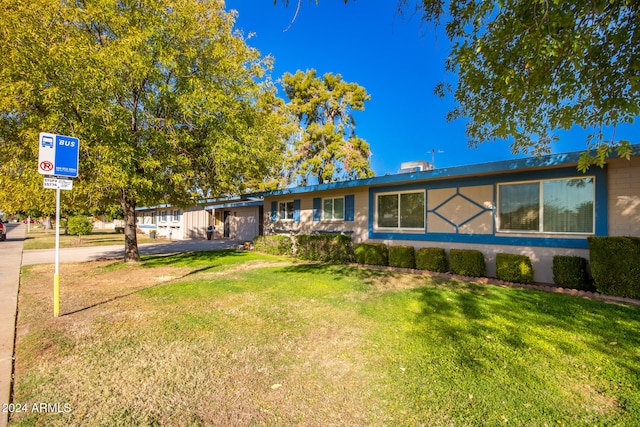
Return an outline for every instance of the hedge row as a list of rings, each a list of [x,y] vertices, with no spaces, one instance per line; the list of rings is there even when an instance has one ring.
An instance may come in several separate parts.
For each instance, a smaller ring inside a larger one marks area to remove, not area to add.
[[[301,259],[313,261],[321,261],[341,264],[351,262],[353,258],[352,240],[350,236],[335,234],[331,235],[301,235],[296,237],[296,243],[297,247],[296,256]]]
[[[352,262],[353,258],[353,249],[351,237],[343,235],[330,234],[328,235],[301,235],[293,237],[274,235],[256,237],[253,242],[255,251],[276,255],[296,256],[301,259],[305,260],[329,262],[334,263],[345,263]]]
[[[390,246],[380,243],[363,243],[355,246],[354,250],[356,263],[362,264],[388,266],[443,272],[450,271],[456,274],[478,277],[486,276],[486,267],[484,257],[480,251],[472,250],[461,250],[451,249],[450,254],[450,267],[447,266],[446,250],[442,248],[426,248],[416,249],[412,246]]]
[[[272,235],[268,236],[257,236],[253,241],[254,250],[256,251],[274,255],[293,255],[293,241],[287,236],[283,236]]]
[[[528,284],[533,283],[533,278],[534,274],[532,264],[530,258],[527,256],[514,254],[500,253],[496,255],[496,277],[501,280],[518,283]]]
[[[561,287],[592,291],[594,289],[588,274],[587,265],[587,260],[584,258],[576,256],[564,256],[556,255],[553,259],[553,273],[554,283]]]
[[[388,246],[382,243],[362,243],[353,247],[351,237],[342,235],[303,235],[298,237],[278,236],[259,236],[254,241],[254,247],[256,251],[279,255],[295,255],[302,259],[335,263],[346,263],[354,260],[360,264],[390,266],[451,273],[475,277],[486,277],[486,264],[483,254],[478,250],[450,249],[448,264],[445,250],[441,248],[427,248],[415,249],[411,246]],[[571,256],[553,256],[553,273],[554,281],[558,286],[586,290],[594,290],[607,295],[634,298],[640,298],[640,238],[632,237],[588,237],[593,283],[590,279],[586,258]],[[529,257],[515,254],[496,254],[496,278],[510,282],[533,283],[533,267]]]
[[[355,246],[355,259],[357,263],[362,264],[376,265],[418,269],[444,273],[449,271],[454,274],[475,277],[486,277],[486,263],[482,252],[474,250],[450,249],[448,263],[445,249],[436,247],[415,249],[411,246],[390,246],[380,243],[363,243]],[[553,267],[554,281],[557,285],[568,288],[587,290],[593,290],[589,277],[586,259],[580,257],[560,256],[555,256],[553,260]],[[496,277],[501,280],[511,282],[528,284],[533,283],[534,272],[531,260],[528,256],[513,254],[496,254]]]
[[[598,292],[608,295],[635,298],[640,298],[640,238],[636,237],[589,237],[588,242],[590,254],[591,270],[595,286]]]

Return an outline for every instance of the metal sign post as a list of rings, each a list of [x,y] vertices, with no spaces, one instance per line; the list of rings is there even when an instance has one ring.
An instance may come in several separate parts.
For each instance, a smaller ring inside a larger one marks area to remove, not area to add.
[[[54,317],[58,317],[60,312],[60,291],[59,284],[60,286],[59,273],[59,257],[60,235],[60,197],[61,191],[59,185],[56,189],[56,223],[55,246],[55,259],[54,280],[53,299],[54,313]]]
[[[60,288],[59,265],[60,227],[60,193],[61,189],[72,190],[72,180],[58,178],[77,178],[78,170],[79,148],[79,140],[73,137],[41,132],[39,136],[39,149],[38,172],[44,175],[49,175],[44,177],[43,188],[56,188],[56,220],[55,253],[54,283],[53,296],[54,317],[58,317],[60,312]]]

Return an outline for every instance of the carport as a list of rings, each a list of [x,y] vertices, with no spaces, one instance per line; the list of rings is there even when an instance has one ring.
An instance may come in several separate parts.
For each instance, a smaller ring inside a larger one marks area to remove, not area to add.
[[[263,234],[263,199],[238,199],[240,200],[226,201],[206,206],[204,210],[210,210],[214,219],[213,239],[225,239],[249,241],[259,235]]]

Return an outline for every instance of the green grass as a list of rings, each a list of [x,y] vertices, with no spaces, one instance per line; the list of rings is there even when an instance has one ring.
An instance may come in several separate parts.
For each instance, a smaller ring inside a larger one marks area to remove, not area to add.
[[[289,259],[238,251],[227,251],[144,258],[142,265],[116,268],[96,262],[92,280],[145,277],[156,274],[166,276],[175,270],[177,279],[138,290],[123,297],[53,320],[42,307],[51,296],[38,289],[45,266],[33,266],[26,270],[20,293],[19,338],[17,344],[15,402],[68,402],[73,409],[69,414],[19,414],[11,418],[11,425],[426,425],[430,426],[539,425],[635,425],[640,416],[640,309],[556,294],[483,285],[346,266],[294,263]],[[81,297],[68,290],[63,300]],[[77,277],[88,277],[84,270]]]
[[[117,234],[112,230],[93,231],[90,235],[82,236],[79,240],[78,236],[64,235],[64,230],[61,229],[60,244],[61,248],[92,246],[115,245],[124,245],[124,234]],[[41,249],[51,249],[55,247],[55,229],[51,230],[37,229],[32,228],[30,233],[25,233],[24,250]],[[158,242],[158,240],[154,240],[142,235],[138,235],[138,244],[143,243]]]

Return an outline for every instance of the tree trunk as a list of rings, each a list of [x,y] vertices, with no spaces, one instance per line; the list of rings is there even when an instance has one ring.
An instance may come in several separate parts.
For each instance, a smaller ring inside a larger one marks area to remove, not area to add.
[[[136,224],[135,201],[130,198],[126,189],[123,189],[120,201],[124,217],[125,250],[124,257],[124,262],[136,262],[140,261],[140,257],[137,243]]]

